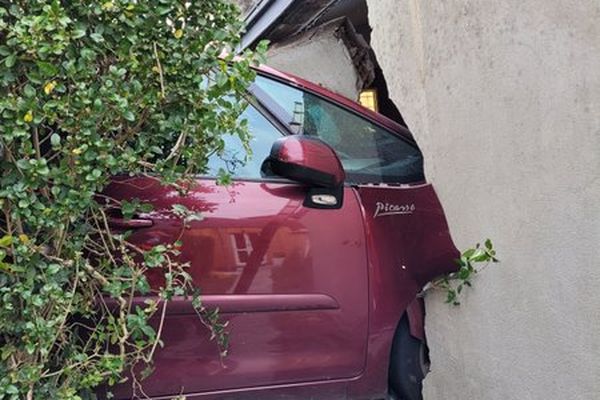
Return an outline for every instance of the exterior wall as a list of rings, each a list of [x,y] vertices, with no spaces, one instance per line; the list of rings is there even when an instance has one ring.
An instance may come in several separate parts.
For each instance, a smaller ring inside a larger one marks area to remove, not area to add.
[[[328,25],[327,29],[317,29],[294,40],[284,44],[277,44],[268,50],[268,65],[281,71],[290,73],[319,84],[335,92],[354,100],[358,99],[360,91],[358,74],[351,56],[343,40],[338,33],[339,25]]]
[[[385,76],[392,96],[425,153],[427,178],[434,183],[445,207],[455,241],[462,249],[488,237],[493,239],[502,263],[489,267],[475,279],[474,288],[466,292],[460,307],[447,306],[439,292],[428,295],[426,328],[431,349],[432,371],[424,383],[425,400],[600,399],[600,390],[600,132],[600,3],[596,0],[545,0],[469,1],[369,0],[369,20],[373,29],[371,42]]]

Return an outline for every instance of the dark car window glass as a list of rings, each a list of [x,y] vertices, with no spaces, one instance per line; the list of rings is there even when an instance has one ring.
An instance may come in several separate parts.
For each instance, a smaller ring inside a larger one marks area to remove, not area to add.
[[[261,95],[267,95],[270,103],[275,103],[276,113],[294,132],[318,137],[330,145],[337,153],[347,174],[347,180],[353,183],[405,183],[423,180],[423,162],[420,150],[412,144],[359,116],[317,96],[260,75],[254,83],[258,87],[257,96],[260,100]]]
[[[249,145],[253,155],[248,156],[240,139],[237,135],[225,134],[222,137],[224,141],[224,150],[222,153],[213,155],[209,158],[207,166],[207,175],[216,176],[221,168],[236,178],[249,178],[254,179],[261,178],[260,168],[262,163],[269,154],[273,143],[283,135],[255,108],[250,105],[246,109],[239,117],[240,120],[247,119],[249,131],[251,137]]]

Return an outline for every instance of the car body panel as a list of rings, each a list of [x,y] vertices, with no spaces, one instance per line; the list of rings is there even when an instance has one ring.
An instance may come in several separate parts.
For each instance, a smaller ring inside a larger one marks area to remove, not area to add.
[[[271,399],[284,400],[290,400],[294,399],[303,400],[347,400],[347,390],[348,382],[359,378],[355,378],[349,380],[345,379],[339,380],[333,379],[281,385],[274,385],[223,390],[223,391],[206,392],[186,394],[186,400],[267,400]],[[153,397],[153,400],[173,400],[173,396],[165,396],[163,397]]]
[[[367,367],[361,379],[353,382],[349,389],[349,398],[366,399],[385,395],[387,391],[388,368],[392,341],[398,322],[409,307],[417,307],[415,298],[426,282],[442,274],[457,270],[454,260],[459,254],[452,241],[443,210],[433,187],[429,184],[410,186],[363,185],[357,188],[362,208],[365,224],[369,263],[370,294],[369,319],[369,337]],[[415,331],[420,331],[420,327],[415,327]]]
[[[209,339],[209,332],[195,314],[189,300],[178,299],[167,307],[167,320],[163,332],[165,347],[155,355],[155,373],[144,384],[144,390],[157,396],[216,391],[220,390],[357,377],[364,369],[368,331],[368,278],[366,248],[359,203],[352,189],[347,187],[343,206],[338,210],[309,209],[302,205],[308,188],[301,185],[276,182],[237,182],[230,186],[219,186],[211,179],[199,179],[187,195],[180,195],[175,189],[163,186],[150,177],[115,179],[107,190],[113,198],[120,200],[134,198],[153,204],[154,210],[138,217],[153,220],[153,226],[137,229],[130,239],[135,245],[145,248],[181,240],[181,261],[191,263],[188,271],[202,291],[203,303],[220,308],[223,319],[229,322],[230,342],[227,356],[220,359],[217,344]],[[182,204],[190,210],[202,212],[205,219],[186,223],[172,212],[173,204]],[[154,288],[161,284],[160,271],[150,271],[149,277]],[[127,384],[116,390],[118,398],[129,397]]]
[[[181,240],[182,261],[191,263],[189,272],[202,291],[202,300],[207,307],[219,309],[231,335],[228,356],[222,358],[207,329],[195,314],[190,299],[177,298],[169,303],[163,335],[166,346],[156,353],[154,374],[143,383],[145,392],[157,400],[183,394],[189,399],[374,399],[387,397],[389,359],[394,332],[403,314],[407,314],[412,335],[424,341],[424,303],[415,296],[429,280],[456,269],[454,262],[458,252],[452,241],[443,210],[432,186],[421,181],[405,185],[345,185],[341,209],[316,210],[304,205],[309,186],[274,180],[235,180],[231,186],[218,186],[213,179],[199,178],[186,196],[150,177],[117,177],[105,192],[118,200],[135,198],[154,204],[154,211],[137,217],[152,220],[152,226],[139,225],[130,241],[143,248]],[[259,73],[320,96],[382,127],[416,146],[411,134],[406,128],[347,99],[310,82],[266,67],[260,67]],[[186,223],[172,211],[173,204],[182,204],[192,211],[202,212],[205,219]],[[116,399],[131,398],[130,382],[114,388]],[[154,288],[161,284],[161,274],[151,272],[149,277]]]

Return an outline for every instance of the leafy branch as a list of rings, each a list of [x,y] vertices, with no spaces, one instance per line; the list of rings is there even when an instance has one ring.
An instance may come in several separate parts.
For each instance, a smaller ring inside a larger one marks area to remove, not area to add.
[[[116,176],[148,176],[183,193],[194,183],[193,176],[205,171],[208,157],[224,147],[223,134],[237,135],[244,144],[249,140],[247,125],[238,119],[248,103],[246,90],[256,75],[251,67],[262,61],[261,51],[234,58],[233,51],[240,43],[242,24],[237,8],[227,0],[205,0],[191,3],[177,0],[97,0],[78,2],[51,0],[22,1],[0,0],[0,400],[43,398],[73,400],[92,398],[98,385],[119,383],[127,371],[146,371],[131,378],[135,391],[144,394],[138,380],[152,371],[152,360],[161,345],[167,307],[176,296],[188,297],[223,354],[227,348],[226,324],[220,321],[217,311],[202,306],[187,263],[182,261],[177,240],[142,249],[131,242],[129,233],[109,229],[110,218],[118,209],[124,219],[152,210],[141,199],[114,199],[103,191]],[[176,205],[171,211],[184,221],[181,228],[203,216]],[[141,295],[148,299],[142,304],[135,300]]]
[[[485,268],[491,263],[496,263],[500,261],[496,258],[496,252],[490,239],[487,239],[482,247],[478,242],[474,248],[470,248],[464,251],[455,261],[458,266],[458,270],[440,278],[432,282],[425,290],[430,288],[442,290],[446,293],[446,303],[456,305],[460,305],[459,297],[465,287],[472,287],[472,280],[476,274]]]

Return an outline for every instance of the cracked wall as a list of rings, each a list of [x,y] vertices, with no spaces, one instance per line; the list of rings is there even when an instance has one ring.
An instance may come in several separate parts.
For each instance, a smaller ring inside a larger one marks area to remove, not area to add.
[[[454,308],[444,304],[442,295],[428,295],[426,327],[431,349],[432,371],[424,383],[425,400],[529,400],[600,399],[600,289],[600,47],[600,3],[596,0],[467,1],[369,0],[369,22],[373,28],[371,43],[386,78],[391,96],[423,149],[428,179],[434,183],[443,203],[457,245],[462,249],[488,237],[493,239],[502,262],[485,270],[475,281],[475,288],[467,291],[461,306]]]
[[[375,70],[368,45],[361,36],[357,34],[350,22],[342,17],[316,27],[302,34],[296,35],[285,41],[276,42],[271,45],[268,52],[268,65],[282,71],[291,73],[300,77],[311,81],[354,100],[358,99],[360,91],[374,80]]]

